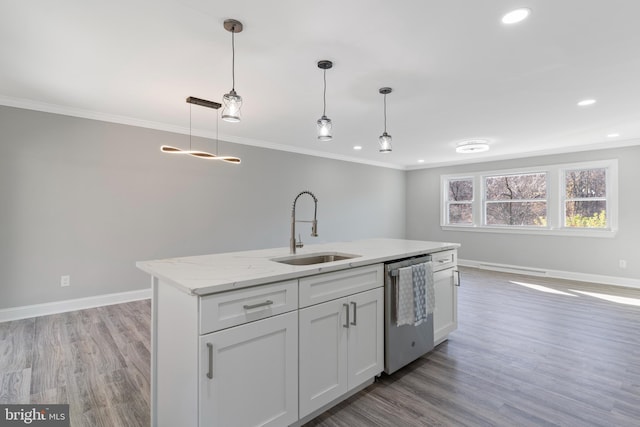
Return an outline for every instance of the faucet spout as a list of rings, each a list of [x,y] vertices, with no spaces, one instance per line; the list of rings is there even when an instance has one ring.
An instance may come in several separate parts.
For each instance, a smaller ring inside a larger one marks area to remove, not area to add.
[[[317,230],[317,205],[318,201],[316,197],[312,192],[306,190],[299,193],[295,198],[292,205],[291,224],[290,251],[291,255],[296,253],[296,248],[300,248],[304,246],[301,240],[296,241],[295,232],[295,226],[296,222],[311,222],[312,224],[311,237],[318,237]],[[313,199],[314,203],[314,216],[313,220],[308,221],[296,220],[296,205],[299,198],[305,194],[309,195]]]

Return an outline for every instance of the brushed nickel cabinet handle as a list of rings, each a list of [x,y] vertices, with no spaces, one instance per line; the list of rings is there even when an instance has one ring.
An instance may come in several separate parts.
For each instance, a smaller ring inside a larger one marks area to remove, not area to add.
[[[351,325],[356,326],[357,318],[357,303],[352,301],[351,303],[353,306],[353,322],[350,323]]]
[[[206,344],[208,348],[208,371],[206,375],[209,379],[213,379],[213,344],[211,343],[206,343]]]
[[[268,306],[274,304],[274,302],[270,300],[266,300],[266,301],[260,303],[249,305],[243,305],[243,307],[245,310],[252,309],[264,306]]]
[[[344,305],[343,303],[343,307],[345,307],[346,311],[346,323],[342,326],[345,328],[349,328],[349,305],[345,303]]]
[[[459,270],[455,270],[455,272],[457,276],[457,281],[454,285],[459,287],[461,283],[461,279],[460,272]]]

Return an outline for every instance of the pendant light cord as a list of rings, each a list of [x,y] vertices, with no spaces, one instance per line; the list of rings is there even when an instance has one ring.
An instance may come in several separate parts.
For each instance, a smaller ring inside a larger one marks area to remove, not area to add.
[[[191,152],[192,148],[192,104],[190,104],[189,109],[190,107],[189,122],[190,127],[189,125],[190,130],[189,135],[189,149]]]
[[[216,152],[216,156],[218,156],[218,145],[219,141],[218,136],[218,114],[216,114]]]
[[[324,69],[323,78],[324,82],[323,97],[323,117],[326,116],[326,69]]]
[[[387,121],[386,108],[386,98],[387,94],[384,94],[384,133],[386,133],[386,125]]]
[[[232,35],[232,91],[235,91],[235,45],[234,38],[235,30],[235,26],[234,26],[231,31]]]

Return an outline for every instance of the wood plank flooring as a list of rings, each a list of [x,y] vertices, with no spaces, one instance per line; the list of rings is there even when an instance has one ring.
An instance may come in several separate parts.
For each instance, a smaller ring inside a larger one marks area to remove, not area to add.
[[[462,285],[459,289],[459,329],[431,353],[390,376],[383,375],[379,381],[306,425],[310,427],[429,426],[640,426],[640,290],[491,272],[467,268],[462,270]],[[0,324],[0,403],[70,403],[72,426],[90,427],[149,426],[150,302],[140,301]],[[606,301],[612,296],[622,298],[621,302]]]
[[[69,403],[71,426],[93,427],[148,426],[150,422],[149,408],[150,348],[150,301],[146,300],[29,319],[0,323],[0,403]]]
[[[609,426],[640,426],[640,290],[491,272],[476,269],[462,268],[462,285],[459,289],[459,329],[431,353],[390,376],[383,375],[378,382],[309,423],[304,427],[437,426]],[[612,296],[621,298],[623,303],[604,300]]]

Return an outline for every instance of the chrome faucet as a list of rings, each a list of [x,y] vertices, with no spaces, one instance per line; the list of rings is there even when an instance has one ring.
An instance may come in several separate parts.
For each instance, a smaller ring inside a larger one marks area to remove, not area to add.
[[[309,191],[302,191],[295,197],[292,208],[291,221],[290,254],[296,254],[296,248],[302,248],[303,244],[300,238],[296,242],[295,231],[295,226],[296,222],[308,222],[312,223],[311,237],[317,237],[317,221],[316,217],[317,213],[317,203],[318,201],[314,194]],[[315,206],[314,209],[314,216],[313,220],[296,220],[296,204],[298,200],[303,194],[307,194],[313,198]]]

